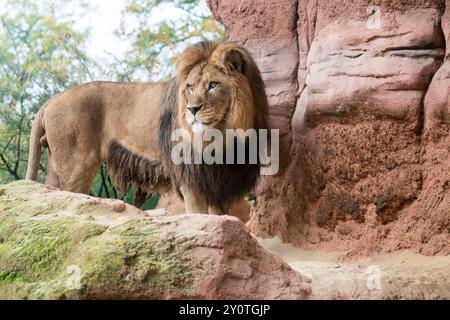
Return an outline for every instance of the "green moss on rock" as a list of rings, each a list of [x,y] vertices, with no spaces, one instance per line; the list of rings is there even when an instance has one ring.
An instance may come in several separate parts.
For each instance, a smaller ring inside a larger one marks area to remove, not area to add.
[[[8,272],[4,271],[5,272],[0,272],[0,282],[7,283],[9,283],[17,280],[22,278],[22,274],[20,272],[16,271],[12,271]]]
[[[83,202],[83,198],[56,192],[33,182],[20,181],[0,186],[0,299],[49,299],[102,297],[106,298],[141,297],[158,298],[160,292],[177,291],[188,294],[196,277],[201,275],[194,271],[180,250],[179,242],[175,245],[166,239],[162,242],[160,231],[151,218],[135,218],[118,225],[96,219],[96,209],[103,214],[110,209],[100,203],[90,202]]]

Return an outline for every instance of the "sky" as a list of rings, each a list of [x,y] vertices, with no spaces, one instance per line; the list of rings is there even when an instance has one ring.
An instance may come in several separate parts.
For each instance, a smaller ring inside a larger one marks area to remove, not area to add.
[[[95,57],[98,56],[103,56],[105,51],[108,52],[114,52],[118,55],[122,55],[129,44],[121,45],[118,43],[118,39],[114,34],[114,30],[119,27],[121,18],[121,12],[124,8],[125,2],[124,0],[91,0],[92,5],[97,8],[95,14],[89,17],[86,17],[88,21],[86,21],[91,27],[91,37],[88,43],[88,50],[91,55]]]
[[[91,38],[88,44],[89,45],[88,49],[89,53],[95,55],[93,56],[103,55],[105,50],[111,52],[124,50],[127,45],[118,45],[118,39],[114,35],[114,30],[119,27],[121,18],[121,12],[125,5],[125,0],[89,0],[91,6],[97,9],[92,14],[84,16],[78,21],[76,21],[76,27],[80,30],[84,29],[87,25],[91,27]],[[71,0],[66,8],[67,12],[73,14],[78,15],[76,11],[77,4],[77,0]],[[0,0],[0,14],[4,13],[6,0]],[[41,0],[36,0],[38,4]]]
[[[117,57],[121,57],[126,51],[130,44],[121,42],[119,38],[114,35],[114,31],[119,28],[122,16],[121,12],[125,8],[126,0],[89,0],[90,6],[97,9],[90,14],[84,16],[74,25],[82,31],[88,25],[91,30],[91,37],[88,43],[88,52],[91,57],[101,59],[107,59],[108,55],[105,52],[114,53]],[[159,12],[155,12],[149,24],[157,23],[165,19],[171,19],[183,14],[181,11],[169,5],[161,5]],[[70,0],[66,9],[68,13],[76,13],[77,4],[77,0]],[[4,10],[4,4],[6,0],[0,0],[0,15]],[[205,1],[202,1],[201,10],[209,11]],[[38,3],[43,0],[36,0]],[[132,21],[127,22],[132,23]]]
[[[106,52],[114,53],[118,57],[125,53],[127,48],[129,47],[129,43],[120,43],[118,38],[114,35],[114,31],[119,28],[122,16],[121,13],[125,6],[126,0],[90,0],[91,5],[97,8],[96,12],[89,17],[85,17],[86,21],[81,21],[81,24],[87,24],[91,26],[91,38],[88,44],[88,52],[94,57],[104,57]],[[159,7],[159,12],[154,12],[153,16],[149,24],[156,24],[166,19],[173,19],[184,14],[181,10],[175,8],[168,4],[164,4]],[[207,6],[206,1],[202,1],[200,10],[208,12],[209,10]],[[132,24],[132,21],[127,22]]]

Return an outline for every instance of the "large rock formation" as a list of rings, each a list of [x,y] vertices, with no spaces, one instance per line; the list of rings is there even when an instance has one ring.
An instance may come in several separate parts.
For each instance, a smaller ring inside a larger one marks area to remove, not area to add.
[[[163,211],[145,213],[120,201],[94,198],[89,196],[61,191],[32,182],[20,181],[0,186],[0,299],[137,299],[169,299],[176,298],[205,299],[305,299],[311,291],[309,279],[294,271],[277,257],[261,248],[237,218],[212,216],[197,214],[169,215]]]
[[[417,1],[366,1],[268,0],[262,1],[209,0],[208,4],[218,20],[224,24],[229,38],[245,44],[257,60],[266,83],[270,105],[270,126],[282,130],[281,155],[282,169],[277,176],[262,178],[256,190],[257,201],[249,225],[254,234],[265,236],[277,235],[285,241],[307,248],[350,250],[355,255],[406,249],[430,255],[450,254],[450,109],[448,99],[450,91],[450,69],[446,48],[450,32],[450,1],[431,0]]]

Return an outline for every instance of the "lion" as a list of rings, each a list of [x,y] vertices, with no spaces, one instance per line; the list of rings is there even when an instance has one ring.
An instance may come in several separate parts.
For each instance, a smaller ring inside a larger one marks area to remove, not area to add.
[[[175,165],[171,160],[172,141],[171,134],[174,129],[184,128],[190,133],[207,128],[214,128],[223,132],[227,129],[265,129],[268,104],[263,81],[259,69],[250,54],[244,47],[232,42],[217,42],[203,41],[189,47],[177,58],[176,76],[166,82],[146,83],[119,83],[98,81],[80,85],[64,92],[51,99],[40,108],[32,125],[29,158],[26,179],[35,181],[38,171],[42,146],[48,148],[48,158],[46,184],[68,191],[88,194],[100,164],[105,163],[113,184],[121,194],[125,194],[130,186],[136,189],[136,206],[140,207],[148,194],[163,193],[174,189],[184,198],[186,212],[224,214],[231,203],[253,187],[259,175],[260,164],[196,164]]]

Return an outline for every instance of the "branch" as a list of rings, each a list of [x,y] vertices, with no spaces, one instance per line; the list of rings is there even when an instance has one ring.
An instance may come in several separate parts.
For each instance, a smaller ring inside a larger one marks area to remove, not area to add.
[[[22,124],[25,117],[25,116],[23,113],[19,122],[18,129],[18,140],[16,150],[16,159],[14,169],[15,172],[19,171],[18,170],[20,160],[21,152],[21,146],[22,130]]]
[[[112,183],[110,178],[108,174],[107,179],[109,184],[112,188],[114,197],[114,199],[118,199],[118,194],[113,184]]]
[[[4,156],[4,154],[0,154],[0,159],[3,163],[9,174],[11,174],[16,180],[20,180],[21,179],[17,172],[12,169],[7,161]]]

